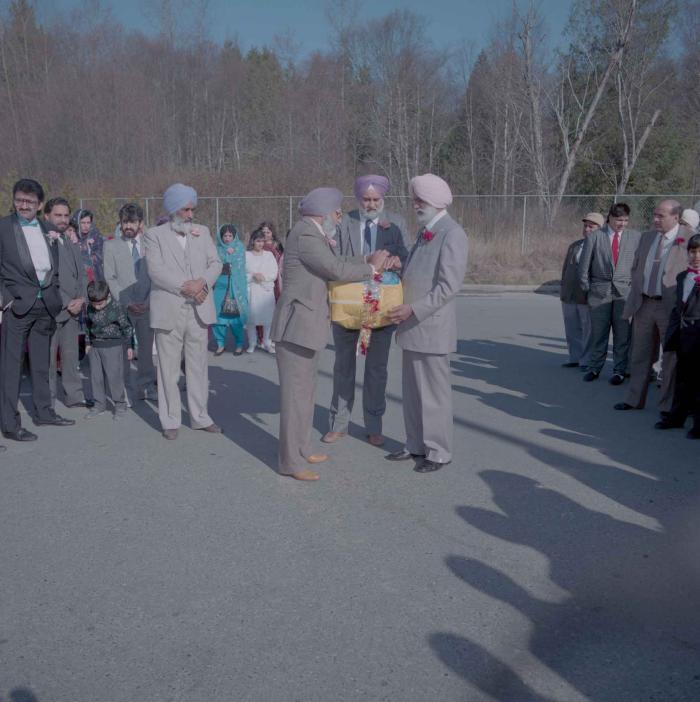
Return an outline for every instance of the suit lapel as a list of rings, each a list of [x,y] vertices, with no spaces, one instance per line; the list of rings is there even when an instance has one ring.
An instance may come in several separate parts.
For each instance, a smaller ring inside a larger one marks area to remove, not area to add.
[[[172,229],[165,237],[178,264],[184,273],[188,273],[187,268],[184,249],[183,249],[178,240],[179,235]]]
[[[26,239],[22,228],[17,217],[13,217],[13,225],[15,236],[15,240],[18,252],[19,259],[25,272],[30,279],[38,285],[39,283]]]

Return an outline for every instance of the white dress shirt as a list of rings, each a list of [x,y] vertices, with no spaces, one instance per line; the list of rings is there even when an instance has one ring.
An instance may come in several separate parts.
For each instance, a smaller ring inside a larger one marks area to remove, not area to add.
[[[377,233],[377,229],[379,217],[377,216],[371,219],[361,217],[360,237],[361,243],[361,253],[364,255],[368,255],[376,250]],[[365,229],[367,221],[369,222],[371,235],[370,239],[371,243],[369,250],[368,250],[365,238]]]
[[[43,233],[39,225],[32,226],[22,226],[22,228],[39,283],[43,283],[52,266],[49,248]]]

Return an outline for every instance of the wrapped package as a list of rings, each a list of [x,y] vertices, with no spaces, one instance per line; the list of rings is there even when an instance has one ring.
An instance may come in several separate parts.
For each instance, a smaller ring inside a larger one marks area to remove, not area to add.
[[[331,311],[331,320],[346,329],[356,330],[363,329],[374,329],[386,326],[390,323],[385,315],[388,310],[403,303],[403,292],[400,280],[395,273],[384,273],[381,282],[373,281],[350,283],[330,282],[328,286]]]

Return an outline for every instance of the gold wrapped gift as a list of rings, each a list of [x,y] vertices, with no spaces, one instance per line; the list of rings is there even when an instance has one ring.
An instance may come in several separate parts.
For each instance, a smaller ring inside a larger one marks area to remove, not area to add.
[[[365,284],[361,282],[352,283],[328,282],[331,313],[331,320],[347,329],[359,330],[368,314],[363,299],[365,291]],[[403,292],[401,283],[390,285],[379,284],[380,296],[379,311],[372,315],[368,325],[372,330],[391,324],[385,316],[389,310],[403,303]]]

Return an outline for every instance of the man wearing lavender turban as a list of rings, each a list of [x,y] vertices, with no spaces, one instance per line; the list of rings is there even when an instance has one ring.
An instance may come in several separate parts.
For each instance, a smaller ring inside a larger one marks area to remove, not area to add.
[[[365,175],[356,179],[353,190],[359,207],[345,215],[338,233],[335,249],[337,255],[343,259],[384,249],[403,263],[408,255],[404,239],[405,223],[402,217],[385,209],[384,198],[390,187],[389,179],[380,175]],[[360,330],[348,330],[333,322],[332,328],[335,351],[333,378],[333,387],[329,417],[329,430],[322,439],[326,443],[334,443],[347,434],[355,394],[356,350]],[[362,398],[364,423],[369,443],[375,446],[383,446],[382,421],[386,408],[387,365],[395,324],[374,330],[365,363]]]
[[[467,237],[461,226],[451,218],[446,209],[452,201],[451,189],[444,180],[432,174],[426,174],[410,180],[410,192],[416,217],[421,227],[407,261],[403,275],[404,303],[388,312],[391,320],[399,325],[396,333],[397,343],[403,350],[402,361],[403,408],[406,433],[406,448],[387,456],[390,461],[416,459],[415,471],[422,473],[434,472],[452,460],[452,431],[453,423],[449,355],[457,349],[457,334],[455,298],[462,285],[466,271],[468,247]]]
[[[387,251],[379,251],[367,256],[360,255],[344,260],[336,256],[330,243],[341,220],[342,193],[334,188],[317,188],[304,197],[299,208],[302,219],[293,227],[286,240],[282,275],[284,284],[272,321],[271,338],[275,340],[280,389],[279,473],[301,480],[317,480],[319,475],[304,466],[327,461],[328,455],[315,453],[310,446],[318,359],[328,340],[330,314],[327,287],[327,281],[359,281],[367,278],[382,267],[388,256]]]
[[[154,331],[158,362],[158,411],[164,438],[171,440],[176,439],[181,422],[180,391],[178,385],[182,355],[184,350],[188,409],[192,428],[216,434],[222,432],[208,414],[208,326],[216,321],[216,312],[210,292],[222,270],[222,265],[207,227],[193,223],[198,193],[192,188],[177,182],[164,192],[164,206],[169,216],[166,222],[147,231],[144,240],[146,261],[151,282],[150,305],[150,324]]]

